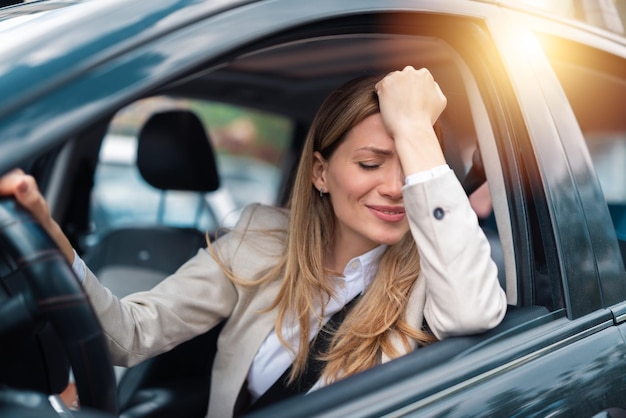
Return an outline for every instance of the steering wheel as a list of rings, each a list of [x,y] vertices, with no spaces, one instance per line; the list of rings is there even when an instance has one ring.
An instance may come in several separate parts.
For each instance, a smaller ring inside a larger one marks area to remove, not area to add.
[[[10,329],[10,322],[25,316],[46,319],[58,335],[65,349],[74,374],[81,406],[93,408],[117,415],[117,393],[114,373],[100,324],[81,285],[61,252],[50,237],[36,220],[12,198],[0,198],[0,249],[24,274],[26,281],[19,295],[13,296],[5,306],[10,306],[16,315],[4,315],[0,334],[2,338],[2,330]]]

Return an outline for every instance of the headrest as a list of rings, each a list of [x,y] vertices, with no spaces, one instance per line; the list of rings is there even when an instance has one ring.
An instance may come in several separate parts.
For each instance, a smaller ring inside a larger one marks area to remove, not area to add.
[[[143,178],[152,186],[164,190],[180,190],[187,191],[208,192],[217,190],[219,186],[219,178],[212,148],[202,124],[196,115],[189,111],[181,110],[175,110],[153,114],[141,129],[138,139],[137,160],[137,166]]]

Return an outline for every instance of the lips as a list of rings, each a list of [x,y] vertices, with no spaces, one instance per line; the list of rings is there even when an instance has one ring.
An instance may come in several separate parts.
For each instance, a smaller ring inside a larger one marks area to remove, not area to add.
[[[404,207],[394,206],[367,206],[374,216],[383,221],[388,222],[399,222],[405,219],[405,215],[406,216]]]

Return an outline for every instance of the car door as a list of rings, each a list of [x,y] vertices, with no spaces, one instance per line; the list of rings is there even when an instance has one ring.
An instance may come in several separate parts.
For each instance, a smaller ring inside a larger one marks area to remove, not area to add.
[[[474,411],[480,415],[503,414],[513,416],[588,416],[605,413],[609,416],[619,416],[625,412],[623,379],[625,354],[623,332],[624,270],[605,202],[616,204],[606,192],[619,187],[620,181],[603,181],[604,195],[593,170],[614,173],[615,162],[603,160],[614,145],[620,147],[626,130],[620,111],[624,105],[625,58],[623,45],[596,38],[585,32],[570,33],[571,28],[536,19],[530,25],[534,33],[529,33],[526,27],[516,27],[516,21],[527,21],[527,17],[508,12],[490,25],[507,30],[494,32],[520,106],[529,137],[520,156],[529,177],[533,174],[524,161],[535,160],[539,176],[530,186],[533,194],[543,194],[549,219],[536,218],[542,229],[550,226],[543,253],[558,262],[558,276],[547,269],[552,281],[560,275],[566,317],[555,320],[562,326],[555,334],[547,328],[537,338],[544,346],[508,365],[506,370],[492,370],[493,380],[470,386],[458,401],[442,401],[440,405],[425,410],[442,412],[448,407],[456,408],[453,416]],[[536,250],[532,263],[539,267],[541,254]],[[590,162],[587,147],[598,152]],[[574,36],[580,43],[561,38],[565,34]],[[533,284],[538,288],[540,274],[538,270]],[[517,126],[515,131],[523,132],[525,127]],[[534,223],[530,216],[526,222]]]
[[[528,17],[502,8],[475,4],[465,7],[446,7],[448,3],[390,2],[402,11],[393,15],[370,4],[361,11],[390,24],[373,29],[401,35],[428,35],[443,40],[454,50],[463,74],[487,177],[494,201],[494,208],[505,256],[506,284],[509,303],[518,308],[544,307],[546,311],[444,360],[434,355],[435,367],[419,360],[425,349],[322,390],[264,412],[284,416],[546,416],[551,415],[582,416],[626,410],[623,376],[626,371],[626,349],[619,323],[626,291],[621,258],[606,206],[597,204],[603,199],[581,131],[557,77],[532,30],[524,22]],[[439,343],[443,352],[449,345],[447,341]]]

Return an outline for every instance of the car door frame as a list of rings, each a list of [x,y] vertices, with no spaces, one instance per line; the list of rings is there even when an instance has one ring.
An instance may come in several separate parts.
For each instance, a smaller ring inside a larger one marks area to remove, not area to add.
[[[320,0],[312,4],[277,0],[250,4],[201,20],[190,26],[176,29],[160,38],[154,38],[107,61],[95,62],[74,78],[61,81],[47,91],[34,92],[29,98],[30,102],[4,108],[0,125],[0,136],[10,141],[31,141],[43,150],[61,141],[64,135],[169,81],[206,63],[209,56],[220,57],[251,40],[301,25],[339,16],[386,13],[390,10],[471,17],[488,23],[478,26],[494,44],[482,47],[494,50],[498,54],[488,59],[504,63],[498,72],[512,82],[484,87],[482,92],[495,125],[499,152],[507,162],[505,176],[515,232],[514,242],[518,275],[533,274],[532,232],[526,226],[528,186],[532,186],[541,219],[547,227],[541,231],[547,239],[539,248],[548,248],[560,263],[548,267],[551,274],[563,280],[567,318],[557,312],[505,338],[494,338],[479,349],[422,373],[399,379],[395,369],[405,364],[399,361],[369,371],[298,400],[281,406],[282,416],[316,415],[339,416],[349,411],[358,416],[378,415],[403,407],[407,415],[429,408],[452,407],[468,390],[510,375],[532,362],[594,336],[594,341],[607,341],[604,346],[619,343],[610,310],[603,309],[597,265],[578,272],[582,259],[595,261],[594,251],[596,243],[590,240],[591,233],[582,221],[597,214],[601,222],[610,221],[609,215],[583,204],[577,188],[595,195],[597,185],[589,178],[584,164],[576,168],[576,180],[569,171],[564,182],[551,172],[547,155],[555,157],[561,167],[570,167],[561,143],[545,145],[537,138],[559,138],[562,132],[570,132],[576,139],[576,128],[570,128],[571,115],[562,120],[550,110],[555,105],[545,97],[554,87],[538,84],[537,74],[549,74],[549,64],[539,59],[532,76],[515,67],[516,60],[505,41],[515,36],[515,30],[521,31],[505,11],[488,4],[467,2],[390,0],[383,5],[374,0],[337,2],[330,0]],[[96,92],[84,94],[84,87],[100,81],[118,94],[98,98]],[[577,260],[570,239],[580,239],[587,256]],[[10,152],[0,168],[7,168],[8,162],[25,158],[19,150],[8,147]],[[580,293],[578,285],[591,277],[595,278],[594,286],[586,293]],[[547,113],[539,119],[529,116],[530,109],[544,109]],[[232,24],[242,28],[237,37],[226,37]],[[58,109],[59,97],[73,97],[64,109]],[[136,78],[119,77],[126,71],[135,72]],[[140,66],[141,59],[152,59],[150,66]],[[209,37],[213,45],[201,45],[200,41]],[[478,86],[488,86],[486,73]],[[563,219],[566,210],[572,210],[571,219]],[[33,114],[46,119],[30,120]],[[616,372],[624,368],[621,362]],[[580,145],[580,138],[572,143]],[[372,388],[384,382],[383,387]]]
[[[511,82],[488,83],[493,70],[483,75],[481,85],[497,132],[498,146],[505,163],[510,206],[516,229],[516,257],[518,274],[533,279],[541,273],[536,265],[538,252],[544,251],[543,262],[551,281],[557,282],[563,293],[563,311],[553,313],[549,321],[518,330],[520,334],[490,341],[478,350],[418,375],[394,382],[370,371],[293,402],[293,410],[286,404],[266,412],[286,416],[346,416],[370,416],[450,413],[455,410],[464,411],[461,415],[486,412],[483,404],[492,402],[494,413],[516,413],[521,408],[544,403],[538,411],[542,413],[564,412],[595,413],[619,405],[624,392],[604,395],[606,403],[581,404],[580,389],[566,385],[532,399],[515,399],[514,395],[533,387],[533,374],[527,371],[550,359],[557,364],[547,374],[557,378],[585,371],[598,381],[613,387],[625,369],[623,340],[616,327],[610,310],[604,308],[600,285],[602,280],[619,280],[623,275],[614,266],[597,266],[596,251],[617,253],[617,245],[589,228],[605,230],[610,220],[606,211],[585,201],[591,197],[598,197],[599,188],[591,167],[587,162],[586,149],[580,131],[570,111],[554,116],[555,109],[570,108],[548,63],[540,50],[534,49],[530,72],[525,72],[510,47],[528,36],[528,30],[520,26],[506,10],[498,9],[484,14],[497,57],[485,53],[483,59],[503,62],[498,72]],[[500,393],[483,393],[479,405],[468,405],[467,392],[510,378],[517,375],[521,380],[510,387],[511,399],[499,399]],[[594,361],[611,357],[615,350],[619,358],[610,369],[587,370]],[[359,395],[356,386],[377,383],[382,386]],[[533,211],[540,225],[537,231],[530,230],[528,214]],[[532,289],[522,289],[523,303],[534,303]],[[623,286],[619,286],[614,301],[623,298]],[[570,364],[571,357],[589,359],[578,364]],[[565,406],[557,400],[562,396],[572,401]],[[569,135],[565,144],[560,141],[563,134]],[[594,216],[594,222],[587,224],[587,216]]]

